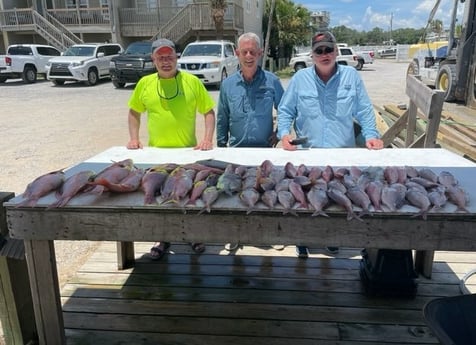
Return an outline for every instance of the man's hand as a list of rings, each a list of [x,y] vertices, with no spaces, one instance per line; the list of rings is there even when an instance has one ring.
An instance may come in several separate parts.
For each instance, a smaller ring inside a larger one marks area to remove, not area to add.
[[[289,135],[284,135],[281,140],[282,142],[282,146],[284,150],[294,151],[297,150],[297,146],[295,145],[293,145],[289,142],[294,139],[293,138],[292,136],[288,134]]]
[[[368,149],[375,150],[383,149],[383,141],[380,139],[373,138],[366,141],[366,146]]]
[[[129,149],[142,149],[143,147],[142,143],[139,141],[141,140],[133,139],[129,141],[126,146]]]
[[[203,140],[194,147],[195,150],[209,150],[213,149],[213,142],[212,142],[208,140]]]

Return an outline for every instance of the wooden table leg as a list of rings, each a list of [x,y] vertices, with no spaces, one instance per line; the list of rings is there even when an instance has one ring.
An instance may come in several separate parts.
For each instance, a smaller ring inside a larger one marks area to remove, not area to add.
[[[431,279],[432,271],[434,256],[434,251],[416,251],[415,256],[415,270],[426,278]]]
[[[25,240],[25,249],[33,301],[36,323],[40,345],[62,345],[66,344],[64,325],[60,296],[54,245],[54,241],[35,241]]]
[[[129,268],[134,266],[135,261],[134,246],[134,242],[117,242],[117,260],[118,270],[121,270]]]

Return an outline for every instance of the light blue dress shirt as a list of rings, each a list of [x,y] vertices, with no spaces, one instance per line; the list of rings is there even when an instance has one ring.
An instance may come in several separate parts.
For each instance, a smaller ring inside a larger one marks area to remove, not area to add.
[[[277,109],[284,91],[279,78],[273,74],[258,67],[256,74],[251,82],[246,82],[242,76],[241,71],[236,72],[223,81],[220,90],[217,114],[217,146],[222,147],[226,146],[233,147],[270,147],[269,139],[273,133],[273,107]]]
[[[373,138],[381,138],[376,128],[374,109],[367,93],[363,82],[355,68],[350,66],[338,65],[336,73],[325,83],[318,77],[313,66],[298,71],[292,78],[279,104],[277,117],[278,129],[278,135],[280,139],[285,135],[290,134],[292,125],[298,137],[307,137],[309,142],[302,147],[332,148],[341,147],[356,147],[356,140],[354,129],[354,119],[362,128],[362,134],[365,140]]]

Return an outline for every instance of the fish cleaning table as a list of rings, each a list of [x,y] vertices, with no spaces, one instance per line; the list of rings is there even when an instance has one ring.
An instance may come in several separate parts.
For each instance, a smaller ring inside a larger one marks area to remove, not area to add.
[[[419,210],[407,205],[395,212],[373,212],[373,216],[364,216],[362,222],[355,220],[348,221],[344,209],[334,206],[328,211],[329,217],[311,217],[313,210],[298,210],[298,216],[283,214],[282,209],[268,209],[262,204],[248,215],[237,197],[219,198],[210,213],[197,214],[202,205],[183,208],[175,205],[144,205],[143,191],[128,193],[104,193],[99,196],[83,194],[73,198],[64,208],[46,208],[56,199],[52,193],[40,199],[36,207],[16,207],[23,199],[21,195],[4,203],[11,237],[24,239],[40,344],[66,344],[54,249],[54,240],[118,241],[123,242],[163,240],[173,242],[236,243],[258,245],[287,244],[318,245],[395,249],[476,251],[476,164],[444,149],[387,149],[376,151],[364,149],[314,149],[291,152],[280,149],[246,148],[219,148],[209,151],[197,151],[189,148],[177,149],[146,148],[139,150],[128,150],[123,147],[113,147],[67,170],[66,177],[83,170],[100,171],[112,162],[131,158],[138,167],[149,167],[164,163],[184,164],[207,159],[212,159],[250,166],[257,166],[268,159],[276,166],[284,166],[288,161],[295,165],[344,167],[401,166],[426,167],[437,173],[447,171],[454,175],[469,197],[468,212],[456,212],[456,206],[448,202],[441,210],[429,212],[426,220],[414,216]]]

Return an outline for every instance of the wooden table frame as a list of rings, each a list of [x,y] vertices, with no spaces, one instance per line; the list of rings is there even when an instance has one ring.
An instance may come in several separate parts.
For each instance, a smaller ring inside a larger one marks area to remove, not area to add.
[[[220,205],[209,214],[197,215],[197,209],[191,209],[184,213],[181,208],[142,206],[142,192],[110,197],[93,205],[73,203],[61,209],[45,209],[46,202],[34,208],[14,207],[21,199],[17,198],[5,204],[10,234],[14,237],[24,239],[40,344],[65,344],[65,337],[54,249],[54,240],[118,241],[125,243],[123,248],[128,250],[126,257],[134,256],[130,241],[154,241],[224,243],[228,242],[258,245],[285,244],[298,244],[312,246],[330,245],[334,246],[399,249],[476,251],[476,213],[474,205],[468,206],[470,213],[441,212],[429,214],[427,221],[408,213],[377,213],[360,221],[346,219],[346,213],[338,209],[329,211],[330,217],[310,217],[311,211],[299,212],[299,216],[285,215],[279,210],[260,209],[246,216],[246,209]],[[476,201],[474,186],[470,186],[468,181],[476,176],[476,165],[459,157],[455,157],[440,149],[422,149],[422,157],[432,155],[446,161],[451,158],[452,171],[466,182],[463,187],[471,188],[470,197]],[[117,159],[132,152],[123,152],[115,158],[113,152],[105,152],[107,157]],[[369,159],[376,158],[375,153],[365,150],[360,152]],[[95,164],[94,160],[80,164],[75,168],[80,169]],[[336,157],[343,151],[327,150],[329,157]],[[272,151],[254,151],[263,159]],[[393,152],[388,151],[377,154],[387,159]],[[353,165],[352,159],[343,157],[342,159]],[[107,165],[107,161],[101,155],[98,159]],[[347,150],[348,158],[356,152]],[[309,158],[307,164],[313,164]]]

